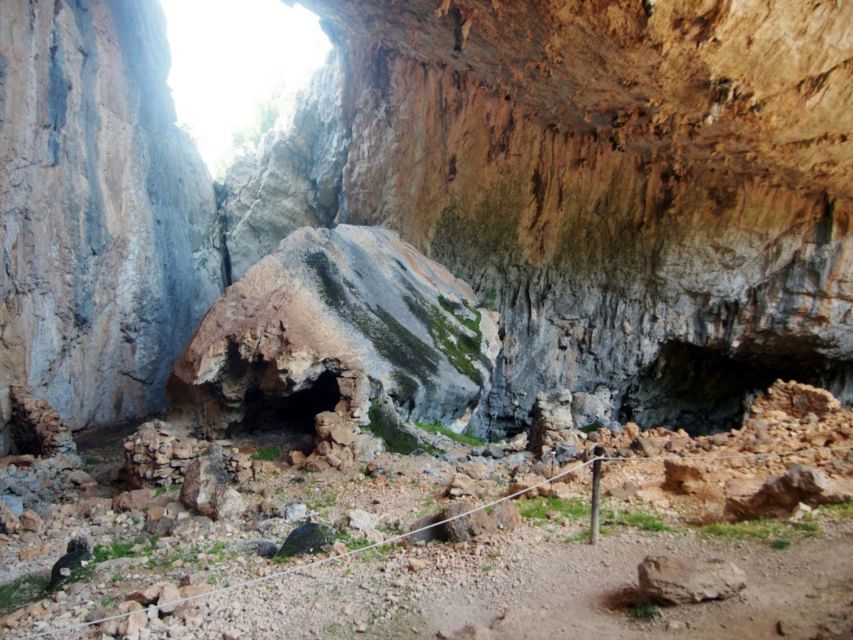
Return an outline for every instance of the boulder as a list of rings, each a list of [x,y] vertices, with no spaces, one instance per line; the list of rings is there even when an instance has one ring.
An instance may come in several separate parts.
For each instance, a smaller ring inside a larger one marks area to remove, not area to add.
[[[309,517],[309,510],[306,504],[302,503],[291,503],[281,508],[281,515],[286,523],[292,523],[304,521]]]
[[[408,531],[413,532],[417,532],[409,535],[404,539],[409,543],[415,545],[422,545],[435,540],[446,540],[444,529],[440,526],[431,526],[436,524],[441,521],[440,513],[421,517],[413,523]]]
[[[733,563],[722,559],[700,559],[666,556],[648,556],[638,565],[639,595],[643,599],[669,605],[696,603],[707,600],[725,599],[737,594],[746,587],[746,577],[743,571]]]
[[[230,481],[221,452],[216,451],[206,456],[198,458],[191,463],[185,472],[184,479],[180,494],[180,501],[188,508],[192,509],[205,516],[214,517],[216,512],[215,503],[217,489]]]
[[[15,514],[5,503],[0,502],[0,533],[10,534],[15,533],[20,529],[21,525],[19,518]]]
[[[288,235],[274,252],[259,261],[213,305],[173,369],[167,389],[173,408],[173,419],[199,425],[207,435],[217,435],[249,414],[246,402],[258,391],[270,405],[317,385],[329,390],[330,378],[338,387],[328,392],[340,398],[333,411],[350,424],[368,423],[377,384],[408,413],[433,422],[449,423],[461,417],[483,397],[497,351],[497,324],[490,314],[479,311],[473,289],[385,228],[340,225],[332,229],[301,228]],[[323,438],[348,446],[355,436],[349,428],[336,428],[337,418],[326,416],[316,425]]]
[[[19,519],[21,530],[31,532],[38,534],[44,533],[46,527],[42,518],[36,512],[29,510],[25,510],[21,515]],[[0,522],[0,526],[2,526],[2,522]]]
[[[494,520],[483,510],[460,517],[456,517],[474,509],[479,506],[472,501],[465,499],[454,500],[439,513],[438,521],[450,518],[457,518],[442,525],[446,538],[452,542],[463,542],[496,532],[498,527]]]
[[[599,386],[593,393],[581,392],[575,392],[572,397],[571,406],[573,421],[578,428],[588,427],[592,425],[607,426],[611,423],[611,418],[614,408],[610,389],[604,386]]]
[[[349,528],[359,531],[364,531],[375,528],[377,520],[375,516],[362,510],[351,510],[347,516],[348,524]]]
[[[152,489],[133,489],[135,490],[126,491],[116,496],[112,502],[112,507],[113,511],[120,512],[129,511],[138,512],[150,506],[154,500],[156,492]]]
[[[294,529],[287,537],[278,552],[278,556],[287,557],[304,554],[315,554],[321,552],[325,546],[330,545],[334,542],[334,532],[327,526],[310,522],[301,525]]]
[[[796,464],[790,466],[782,476],[771,478],[761,484],[755,481],[727,482],[725,512],[728,519],[741,520],[772,516],[784,516],[790,514],[801,503],[812,506],[843,500],[845,496],[834,493],[829,480],[821,470],[808,466]]]
[[[222,486],[218,486],[215,492],[213,505],[214,511],[212,518],[219,521],[239,519],[246,510],[247,506],[241,494],[232,487]]]
[[[664,464],[664,481],[663,488],[674,493],[699,495],[707,489],[707,476],[708,470],[697,464],[679,460],[665,459]]]
[[[214,449],[210,454],[196,459],[190,464],[185,473],[184,482],[180,494],[181,504],[215,520],[229,520],[238,518],[246,511],[246,503],[238,491],[227,486],[230,476],[220,449]]]

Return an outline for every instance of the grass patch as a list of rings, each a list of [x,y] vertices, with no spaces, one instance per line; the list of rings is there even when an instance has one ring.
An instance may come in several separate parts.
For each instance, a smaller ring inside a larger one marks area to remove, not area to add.
[[[419,428],[433,434],[445,436],[456,442],[472,446],[483,446],[485,442],[475,437],[462,433],[457,433],[442,425],[434,424],[416,420],[415,425]]]
[[[603,519],[617,525],[627,526],[649,532],[656,532],[673,531],[674,529],[669,525],[658,515],[653,513],[637,511],[614,512],[612,509],[605,509],[601,511]]]
[[[776,538],[771,541],[770,545],[772,549],[778,550],[782,550],[787,548],[791,545],[791,541],[789,539],[781,538]]]
[[[566,500],[553,496],[528,499],[518,502],[519,512],[524,519],[540,523],[547,521],[560,523],[566,520],[574,521],[589,517],[589,504],[580,500]]]
[[[824,505],[818,508],[818,513],[819,513],[827,516],[834,520],[841,520],[853,518],[853,501],[842,502],[844,503]]]
[[[640,620],[651,620],[661,616],[661,610],[659,606],[647,603],[645,604],[635,606],[629,609],[629,615],[633,618]]]
[[[263,461],[274,461],[278,459],[280,454],[279,448],[274,446],[265,446],[260,448],[252,455],[252,459]]]
[[[43,597],[50,581],[50,574],[35,573],[22,576],[10,582],[0,586],[0,617]]]
[[[793,540],[818,537],[821,533],[820,523],[810,521],[794,523],[770,519],[761,519],[732,523],[714,523],[698,527],[697,529],[701,536],[707,538],[722,538],[736,540],[764,540],[773,545],[775,540],[784,540],[790,544]]]
[[[157,487],[155,491],[155,497],[160,497],[168,493],[175,493],[179,490],[181,485],[177,484],[169,484],[171,485]]]

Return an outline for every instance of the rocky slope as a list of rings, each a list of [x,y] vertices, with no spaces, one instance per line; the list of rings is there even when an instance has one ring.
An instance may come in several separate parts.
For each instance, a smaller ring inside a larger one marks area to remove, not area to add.
[[[325,120],[348,141],[336,216],[340,222],[386,225],[472,283],[482,302],[501,311],[505,335],[489,408],[481,415],[481,432],[502,430],[527,419],[537,390],[553,388],[592,391],[602,385],[612,390],[621,419],[637,419],[644,427],[667,423],[698,430],[735,424],[743,409],[743,395],[782,376],[827,385],[847,403],[853,398],[853,236],[850,232],[851,117],[845,106],[851,96],[849,6],[827,2],[798,5],[744,3],[521,3],[461,1],[393,3],[314,0],[306,4],[322,15],[339,50],[341,116]],[[268,154],[258,174],[274,174],[280,159]]]
[[[48,400],[73,427],[109,423],[143,415],[164,406],[163,379],[203,313],[222,290],[221,260],[213,190],[209,176],[189,139],[175,127],[175,112],[166,84],[169,61],[163,17],[156,2],[53,1],[45,2],[4,2],[0,10],[0,201],[3,266],[0,283],[0,425],[9,419],[8,385],[29,385],[35,397]]]

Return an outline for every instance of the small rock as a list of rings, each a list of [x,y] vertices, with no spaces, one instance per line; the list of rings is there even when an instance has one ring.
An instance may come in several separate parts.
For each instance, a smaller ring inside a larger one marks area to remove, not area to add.
[[[362,510],[353,510],[348,513],[348,526],[353,529],[360,531],[364,531],[375,528],[376,524],[376,517]]]
[[[20,529],[21,525],[19,518],[15,514],[5,503],[0,502],[0,533],[10,534],[15,533]]]
[[[33,511],[28,510],[23,512],[19,519],[21,528],[24,531],[28,531],[40,534],[45,531],[45,525],[41,517]]]
[[[181,595],[177,586],[169,582],[167,582],[162,585],[157,602],[159,610],[163,615],[169,615],[173,613],[179,605],[176,601],[181,600]]]
[[[300,522],[306,520],[309,516],[307,504],[301,503],[290,503],[282,508],[281,514],[287,524],[288,523]]]

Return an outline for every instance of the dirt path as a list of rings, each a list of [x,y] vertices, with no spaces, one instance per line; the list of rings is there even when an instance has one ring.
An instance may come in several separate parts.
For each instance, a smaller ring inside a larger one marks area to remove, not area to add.
[[[466,625],[475,625],[478,634],[469,637],[502,639],[592,637],[628,639],[675,635],[682,624],[682,636],[699,639],[740,638],[778,638],[777,622],[788,638],[815,638],[822,622],[835,626],[837,617],[853,616],[853,534],[849,530],[829,538],[802,542],[794,549],[775,551],[763,543],[707,542],[693,535],[671,537],[663,544],[662,536],[625,535],[604,539],[599,547],[554,542],[531,546],[510,569],[494,573],[482,586],[473,592],[449,586],[447,591],[432,593],[423,607],[427,629],[452,636]],[[645,623],[631,619],[623,606],[625,593],[636,583],[636,566],[646,555],[664,552],[695,556],[719,555],[734,561],[748,574],[748,588],[734,600],[663,609],[660,619]]]

